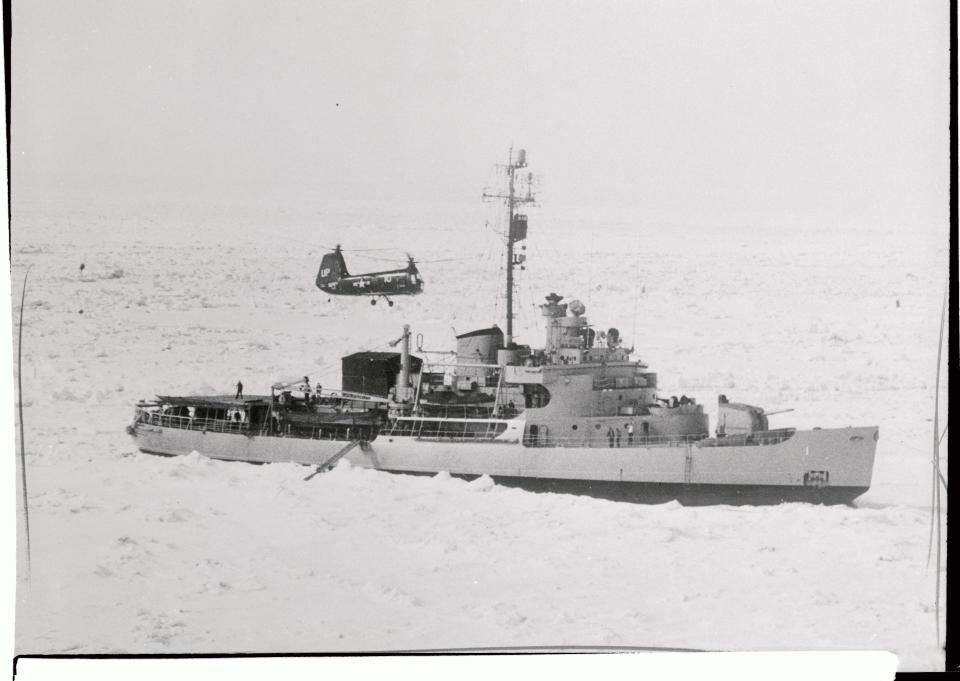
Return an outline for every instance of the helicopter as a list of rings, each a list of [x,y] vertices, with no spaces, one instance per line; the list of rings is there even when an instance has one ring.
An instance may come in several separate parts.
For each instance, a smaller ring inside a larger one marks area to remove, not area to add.
[[[378,298],[383,298],[391,308],[394,304],[389,295],[414,295],[423,292],[423,281],[412,257],[407,253],[408,263],[406,268],[361,274],[349,274],[339,243],[333,252],[328,253],[323,256],[316,280],[316,286],[323,291],[332,295],[371,296],[370,305],[375,305]]]

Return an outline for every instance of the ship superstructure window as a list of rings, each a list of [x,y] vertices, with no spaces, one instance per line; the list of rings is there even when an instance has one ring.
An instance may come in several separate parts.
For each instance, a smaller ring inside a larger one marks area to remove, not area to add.
[[[209,407],[195,407],[195,414],[194,418],[198,419],[217,420],[226,420],[227,417],[225,409],[220,409]]]

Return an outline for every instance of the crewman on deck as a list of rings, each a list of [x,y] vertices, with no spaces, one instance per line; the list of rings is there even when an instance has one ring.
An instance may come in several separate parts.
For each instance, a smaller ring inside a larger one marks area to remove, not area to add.
[[[621,445],[621,429],[618,427],[615,432],[615,438],[616,446],[618,449]]]
[[[632,445],[633,441],[634,429],[632,422],[625,425],[627,436],[628,446]]]
[[[238,380],[237,384],[236,385],[236,392],[235,399],[242,399],[243,395],[243,386],[242,382]]]
[[[614,447],[614,441],[615,435],[614,431],[611,426],[608,430],[607,435],[609,443],[609,447],[612,448]]]

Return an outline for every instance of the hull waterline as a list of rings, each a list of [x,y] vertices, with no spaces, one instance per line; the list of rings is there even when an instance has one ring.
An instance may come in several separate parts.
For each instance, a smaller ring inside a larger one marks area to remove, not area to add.
[[[869,486],[829,487],[823,488],[770,485],[684,484],[666,483],[618,482],[591,480],[532,478],[501,476],[492,476],[496,484],[535,493],[567,494],[619,502],[645,504],[660,504],[675,501],[685,506],[734,505],[774,505],[784,503],[806,503],[828,505],[853,505],[856,498],[869,491]],[[429,476],[429,473],[405,471],[390,471],[399,474]],[[451,475],[468,481],[478,479],[479,475]]]

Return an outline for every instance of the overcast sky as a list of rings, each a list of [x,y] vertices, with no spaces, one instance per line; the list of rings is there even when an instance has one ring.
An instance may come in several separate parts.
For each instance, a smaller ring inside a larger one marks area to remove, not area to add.
[[[410,197],[473,201],[511,144],[526,147],[550,203],[611,204],[689,219],[780,213],[815,218],[946,223],[948,201],[948,1],[607,1],[467,2],[194,0],[34,0],[13,3],[12,177],[14,197],[77,193],[105,203],[118,196],[162,196],[217,201],[250,196],[268,203],[308,195],[321,200]]]

